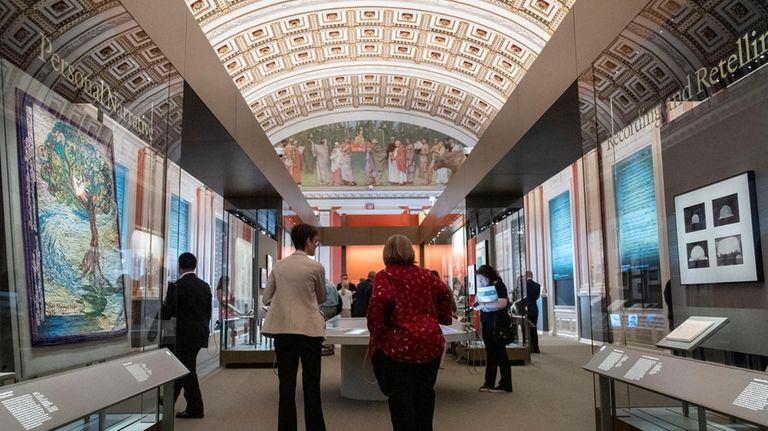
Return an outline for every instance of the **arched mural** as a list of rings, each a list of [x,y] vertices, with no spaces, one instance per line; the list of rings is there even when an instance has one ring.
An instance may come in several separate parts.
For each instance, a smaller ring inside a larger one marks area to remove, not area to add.
[[[465,144],[434,130],[411,124],[389,121],[364,120],[330,124],[306,130],[278,142],[275,147],[295,182],[304,188],[315,187],[421,186],[434,188],[444,186],[465,160],[468,148]]]

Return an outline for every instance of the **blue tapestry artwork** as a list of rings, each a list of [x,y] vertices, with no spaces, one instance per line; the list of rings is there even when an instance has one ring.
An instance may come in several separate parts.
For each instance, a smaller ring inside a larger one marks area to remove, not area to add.
[[[104,125],[81,113],[73,106],[66,106],[67,113],[59,112],[19,90],[18,95],[18,140],[23,232],[32,345],[49,345],[71,343],[122,335],[127,332],[125,313],[126,308],[116,190],[112,134]]]

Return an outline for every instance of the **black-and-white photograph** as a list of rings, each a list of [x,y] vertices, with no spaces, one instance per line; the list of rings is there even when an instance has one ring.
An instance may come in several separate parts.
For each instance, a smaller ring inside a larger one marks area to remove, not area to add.
[[[706,223],[705,206],[703,202],[701,203],[684,208],[685,232],[688,233],[706,229]]]
[[[741,235],[732,235],[727,237],[715,238],[715,246],[717,266],[721,266],[740,265],[744,263]]]
[[[687,247],[688,267],[690,269],[709,268],[709,261],[707,241],[698,241],[696,242],[689,243],[685,246]]]
[[[748,171],[686,192],[675,195],[675,228],[681,284],[688,285],[716,283],[732,283],[761,281],[764,276],[760,246],[760,232],[753,220],[757,220],[757,207],[755,203],[755,176],[753,171]],[[706,220],[700,215],[702,202],[704,207],[701,213]],[[695,225],[698,221],[702,226]]]
[[[713,207],[714,226],[716,227],[740,222],[738,199],[738,194],[734,193],[714,200],[712,201]]]

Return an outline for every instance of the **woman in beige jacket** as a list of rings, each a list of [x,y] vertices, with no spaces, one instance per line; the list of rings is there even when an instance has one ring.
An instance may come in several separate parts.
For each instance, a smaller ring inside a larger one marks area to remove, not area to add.
[[[263,297],[264,303],[270,306],[262,331],[266,335],[274,337],[279,383],[278,431],[296,431],[297,425],[295,394],[299,359],[302,365],[306,431],[326,431],[320,397],[321,349],[326,324],[318,306],[325,301],[325,271],[321,264],[309,258],[314,255],[319,243],[318,231],[313,225],[299,224],[292,229],[291,236],[296,252],[278,262],[269,276]]]

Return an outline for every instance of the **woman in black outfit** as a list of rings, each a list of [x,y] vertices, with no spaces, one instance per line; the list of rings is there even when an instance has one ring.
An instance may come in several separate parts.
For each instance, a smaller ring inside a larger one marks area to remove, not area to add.
[[[502,342],[496,340],[493,334],[495,327],[509,327],[511,319],[508,311],[509,305],[507,289],[496,270],[488,265],[481,265],[476,272],[478,286],[494,286],[498,299],[492,302],[476,303],[472,306],[476,311],[480,311],[482,333],[486,354],[485,381],[478,391],[485,392],[512,392],[511,365],[507,356],[506,347]],[[495,386],[497,367],[500,372],[500,379],[499,384]]]

